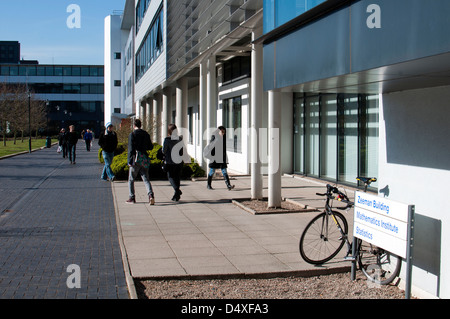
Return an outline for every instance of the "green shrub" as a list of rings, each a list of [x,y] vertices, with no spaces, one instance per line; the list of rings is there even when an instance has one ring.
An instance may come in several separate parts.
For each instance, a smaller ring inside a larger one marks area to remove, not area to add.
[[[119,155],[114,157],[113,164],[112,162],[111,168],[116,179],[119,180],[124,180],[128,179],[129,167],[128,168],[127,157],[127,152],[123,152],[123,153]]]
[[[129,169],[127,161],[127,146],[122,144],[121,145],[121,153],[115,156],[111,168],[117,180],[128,180]],[[162,146],[154,142],[154,148],[150,151],[148,153],[151,163],[149,170],[149,175],[151,179],[155,179],[159,180],[163,179],[167,179],[167,175],[162,169],[162,161],[157,158],[158,150],[162,148]],[[193,177],[205,177],[205,172],[192,158],[190,164],[184,164],[182,171],[182,179],[189,179]],[[99,153],[99,161],[104,164],[100,148]]]
[[[119,155],[125,152],[127,152],[127,145],[122,143],[119,143],[114,153],[115,156]],[[98,154],[99,162],[103,164],[104,162],[102,154],[102,148],[100,148],[98,152]]]

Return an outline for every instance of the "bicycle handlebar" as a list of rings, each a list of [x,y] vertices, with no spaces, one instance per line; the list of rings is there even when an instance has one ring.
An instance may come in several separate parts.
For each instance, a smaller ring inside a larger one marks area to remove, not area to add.
[[[316,193],[316,195],[321,196],[326,196],[329,198],[327,199],[337,200],[347,204],[347,206],[342,208],[337,208],[345,210],[351,208],[354,204],[354,203],[350,201],[347,195],[342,192],[336,187],[332,186],[328,184],[327,187],[327,192],[325,193]],[[337,196],[333,195],[337,193]]]

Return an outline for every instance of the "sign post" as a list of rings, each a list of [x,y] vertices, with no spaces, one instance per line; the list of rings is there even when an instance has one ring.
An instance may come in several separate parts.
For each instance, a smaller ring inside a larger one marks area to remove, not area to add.
[[[358,238],[378,247],[382,248],[406,260],[407,265],[406,284],[405,294],[407,299],[410,299],[412,263],[413,231],[414,223],[414,206],[397,202],[370,194],[356,191],[355,196],[354,221],[354,238]]]

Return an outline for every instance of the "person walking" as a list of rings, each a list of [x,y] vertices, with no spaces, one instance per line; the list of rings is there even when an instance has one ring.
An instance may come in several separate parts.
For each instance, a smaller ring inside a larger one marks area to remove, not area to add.
[[[86,146],[86,150],[89,152],[90,152],[91,144],[93,137],[93,136],[90,130],[88,128],[84,134],[83,138],[85,142]]]
[[[174,190],[174,194],[171,201],[179,201],[183,191],[180,190],[181,176],[183,165],[183,159],[182,161],[184,147],[180,147],[174,148],[178,143],[182,142],[183,136],[178,136],[177,127],[175,124],[170,124],[168,127],[168,136],[164,140],[162,151],[164,156],[165,168],[167,173],[168,179]]]
[[[69,131],[67,137],[67,142],[69,158],[71,164],[76,164],[76,147],[78,140],[78,134],[79,133],[75,132],[75,125],[70,125],[69,127]]]
[[[62,155],[63,153],[63,158],[66,158],[68,154],[67,139],[68,134],[65,129],[66,128],[62,128],[58,136],[59,145],[61,149]]]
[[[116,132],[114,131],[114,127],[112,123],[108,122],[105,127],[107,127],[105,131],[101,133],[98,143],[102,150],[102,154],[105,164],[101,176],[101,180],[107,181],[107,177],[112,182],[114,181],[115,177],[111,168],[111,164],[113,163],[114,153],[116,149],[118,144],[118,140]]]
[[[219,126],[217,130],[213,134],[211,138],[210,142],[204,151],[204,156],[209,159],[213,160],[209,165],[210,170],[208,175],[207,184],[207,189],[212,190],[212,179],[216,169],[221,169],[228,190],[232,190],[235,186],[231,185],[228,173],[227,172],[227,166],[226,143],[226,130],[224,126]]]
[[[148,157],[147,151],[153,149],[153,145],[149,135],[145,130],[141,129],[141,121],[137,118],[134,122],[134,131],[129,135],[128,144],[128,158],[127,158],[129,169],[129,176],[128,180],[129,190],[129,198],[125,203],[131,204],[135,204],[135,189],[134,184],[138,174],[141,176],[147,191],[150,205],[154,205],[155,203],[154,193],[149,178],[149,164],[150,160]]]

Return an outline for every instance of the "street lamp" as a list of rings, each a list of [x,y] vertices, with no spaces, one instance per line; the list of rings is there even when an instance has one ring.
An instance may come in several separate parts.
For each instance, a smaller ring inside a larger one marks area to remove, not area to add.
[[[29,153],[31,153],[31,90],[29,90],[28,93],[28,120],[29,138]]]

